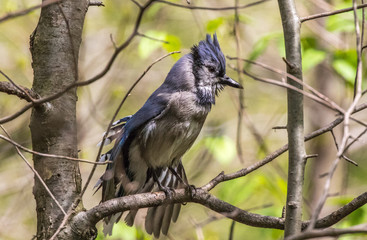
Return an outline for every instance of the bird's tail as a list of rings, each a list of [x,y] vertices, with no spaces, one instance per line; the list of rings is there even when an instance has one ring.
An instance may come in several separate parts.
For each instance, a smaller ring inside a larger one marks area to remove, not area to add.
[[[149,208],[147,214],[145,221],[145,228],[148,234],[154,234],[155,238],[159,238],[161,232],[165,235],[167,235],[171,222],[176,222],[180,212],[181,206],[180,202],[176,204],[165,204],[155,207]],[[177,172],[177,177],[169,168],[164,168],[159,176],[159,180],[162,186],[167,188],[176,189],[183,188],[187,186],[187,179],[181,160],[176,167],[173,167],[173,171]],[[153,190],[158,190],[157,188]]]
[[[181,208],[181,203],[175,204],[165,204],[155,207],[148,208],[147,215],[145,219],[145,229],[148,234],[154,234],[155,238],[159,238],[160,233],[167,235],[171,222],[176,222],[178,218]],[[177,177],[169,168],[163,168],[158,174],[159,180],[162,186],[167,188],[176,189],[183,188],[187,186],[187,179],[181,160],[176,167],[173,167],[173,171],[177,172]],[[116,223],[121,219],[122,213],[119,213],[105,219],[104,229],[103,231],[107,236],[107,234],[111,235],[113,226]],[[137,191],[136,194],[139,193],[158,191],[160,190],[152,177],[150,177],[142,188]],[[133,226],[134,222],[138,209],[131,209],[125,218],[125,223],[129,226]]]

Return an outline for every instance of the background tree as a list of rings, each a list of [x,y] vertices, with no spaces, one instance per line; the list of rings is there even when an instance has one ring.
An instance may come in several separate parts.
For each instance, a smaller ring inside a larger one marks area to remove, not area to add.
[[[1,162],[0,212],[1,238],[14,239],[35,236],[40,239],[69,239],[96,236],[95,224],[102,218],[116,211],[156,205],[166,201],[164,194],[145,194],[117,199],[99,205],[100,194],[93,195],[92,186],[104,170],[104,166],[91,164],[101,152],[96,146],[112,119],[134,113],[161,82],[179,55],[174,54],[158,63],[154,61],[169,52],[180,50],[185,53],[208,33],[217,32],[224,53],[228,54],[229,75],[241,81],[246,88],[242,96],[229,89],[222,93],[208,120],[201,136],[184,160],[190,182],[202,187],[192,200],[179,189],[172,202],[196,202],[208,208],[191,203],[184,207],[178,224],[172,226],[170,232],[172,238],[243,238],[277,239],[284,235],[290,239],[301,239],[311,236],[365,232],[366,212],[364,205],[367,200],[364,177],[367,167],[362,161],[365,154],[365,88],[362,81],[363,61],[364,12],[356,9],[365,6],[364,1],[296,1],[287,0],[271,1],[211,1],[209,7],[207,1],[165,1],[161,0],[108,2],[104,8],[91,7],[102,3],[78,1],[44,1],[42,11],[27,7],[40,3],[35,1],[4,1],[0,18],[0,68],[3,78],[0,83],[0,91],[14,96],[1,95],[1,121],[3,132],[0,136]],[[121,221],[115,229],[113,238],[148,238],[141,229],[141,217],[136,228],[128,228]],[[36,201],[30,201],[32,194],[30,183],[34,175],[35,181],[33,191]],[[29,171],[29,159],[33,156],[35,171]],[[281,217],[283,205],[286,209],[285,219]],[[17,155],[28,164],[18,161]],[[29,154],[31,148],[38,153]],[[236,226],[234,222],[245,223]],[[289,149],[289,157],[284,152]]]

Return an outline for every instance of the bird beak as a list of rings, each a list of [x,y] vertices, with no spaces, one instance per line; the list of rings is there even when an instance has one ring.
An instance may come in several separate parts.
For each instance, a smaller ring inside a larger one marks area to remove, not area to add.
[[[220,78],[220,79],[219,83],[221,84],[230,86],[236,88],[243,89],[242,85],[237,82],[226,75],[223,76],[225,77]]]

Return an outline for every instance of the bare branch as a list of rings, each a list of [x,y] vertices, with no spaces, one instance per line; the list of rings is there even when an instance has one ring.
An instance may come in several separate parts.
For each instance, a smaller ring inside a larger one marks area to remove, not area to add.
[[[244,112],[244,91],[240,91],[238,97],[239,105],[237,126],[236,137],[236,142],[237,154],[239,158],[241,163],[244,163],[242,146],[241,141],[242,143],[242,124]],[[240,35],[239,30],[240,32],[239,19],[238,7],[239,1],[235,0],[235,8],[234,10],[235,14],[234,29],[235,33],[236,51],[237,58],[240,58],[241,52]],[[243,81],[241,77],[241,65],[240,60],[237,59],[236,64],[237,68],[236,73],[237,71],[237,79],[240,84],[243,85]]]
[[[311,20],[312,20],[316,19],[333,15],[344,13],[348,12],[353,11],[354,8],[352,7],[348,8],[342,9],[334,11],[333,11],[317,14],[312,15],[300,18],[301,23]],[[367,7],[367,4],[362,4],[360,5],[359,5],[355,8],[359,9]]]
[[[18,147],[19,146],[14,145],[18,154],[26,164],[32,171],[35,174],[37,178],[42,184],[47,192],[54,201],[64,215],[66,215],[66,213],[62,206],[60,204],[50,190],[39,174],[28,161],[25,157],[20,151]],[[11,141],[10,136],[6,130],[1,124],[0,127],[5,133],[9,138],[10,142]],[[0,136],[2,136],[1,134]]]
[[[37,94],[33,92],[34,91],[27,89],[29,88],[22,87],[18,85],[9,77],[2,71],[0,69],[0,74],[4,76],[18,91],[17,92],[14,88],[13,90],[13,94],[30,102],[34,102],[34,98],[38,98]],[[10,94],[9,92],[6,93]],[[1,92],[1,88],[0,90]],[[25,94],[25,98],[24,96]]]
[[[296,92],[300,93],[309,98],[332,110],[339,112],[341,111],[344,112],[344,110],[337,105],[335,105],[330,102],[326,101],[326,99],[318,97],[318,96],[305,91],[305,90],[297,88],[298,87],[293,86],[288,83],[283,81],[279,81],[272,79],[256,76],[250,73],[245,70],[242,70],[243,73],[248,76],[255,80],[286,88]],[[231,68],[235,69],[237,69],[231,66],[230,66]]]
[[[34,103],[29,104],[22,108],[22,109],[11,115],[0,119],[0,124],[10,121],[18,117],[31,108],[36,105],[39,105],[50,101],[60,97],[66,92],[73,88],[88,85],[98,80],[104,76],[110,69],[116,58],[120,52],[128,46],[135,36],[137,36],[138,30],[143,16],[145,12],[155,0],[149,0],[145,5],[141,7],[135,24],[134,29],[130,36],[125,40],[125,42],[115,49],[115,51],[104,69],[98,74],[94,77],[88,80],[80,82],[76,82],[65,87],[65,89],[54,94],[50,96],[41,98],[34,101]]]
[[[224,181],[228,181],[237,178],[245,176],[272,161],[279,156],[288,150],[288,144],[287,144],[270,154],[262,160],[250,166],[251,167],[244,168],[236,172],[229,174],[224,174],[224,172],[222,172],[208,183],[202,187],[205,190],[209,191],[215,187],[215,186]],[[305,136],[304,141],[308,141],[316,137],[328,132],[343,122],[343,117],[340,117],[335,120],[329,124],[324,127],[313,132]]]
[[[137,34],[138,36],[146,38],[151,40],[160,42],[164,43],[169,44],[169,42],[164,40],[159,39],[148,36],[144,34],[138,32]]]
[[[352,234],[361,233],[367,233],[367,224],[361,224],[348,228],[344,229],[326,228],[328,229],[318,230],[306,231],[300,234],[295,235],[285,239],[286,240],[298,240],[314,238],[325,237],[337,237],[342,235],[349,234],[354,233]]]
[[[357,69],[355,85],[356,85],[355,89],[354,98],[352,102],[347,110],[344,115],[343,134],[340,146],[338,150],[336,158],[331,166],[326,179],[322,195],[319,200],[311,218],[310,224],[307,230],[309,231],[313,228],[320,213],[326,201],[331,184],[331,181],[340,159],[343,155],[346,149],[347,143],[350,136],[350,131],[349,126],[350,122],[350,118],[358,103],[362,95],[362,67],[361,54],[362,50],[361,36],[358,18],[357,13],[357,5],[356,0],[353,0],[353,8],[354,18],[356,37],[357,61]]]
[[[203,10],[218,11],[231,10],[238,9],[242,9],[251,7],[268,1],[270,0],[262,0],[251,3],[244,5],[240,6],[222,7],[215,8],[209,7],[194,6],[188,5],[183,5],[167,1],[163,0],[158,0],[156,1],[162,3],[176,7],[188,9],[193,10]]]
[[[27,88],[17,85],[19,87],[15,87],[15,85],[9,82],[5,82],[1,81],[0,84],[0,92],[2,92],[6,93],[10,95],[14,95],[20,98],[21,99],[28,101],[26,102],[31,102],[31,98],[28,96],[33,96],[33,98],[37,98],[37,94],[31,90]],[[23,90],[20,90],[21,89]]]
[[[65,156],[49,154],[42,153],[35,151],[34,151],[23,146],[9,138],[6,137],[0,134],[0,139],[2,139],[10,143],[16,147],[17,148],[19,148],[26,152],[36,155],[42,156],[45,157],[61,159],[86,163],[98,165],[104,165],[109,163],[109,161],[105,162],[95,162],[83,159],[69,157]]]
[[[11,13],[9,13],[1,17],[0,18],[0,23],[4,21],[18,17],[23,16],[39,8],[42,8],[55,3],[63,1],[61,0],[46,0],[39,4],[34,6],[27,9],[26,9]]]
[[[288,78],[290,78],[294,81],[309,89],[310,92],[315,95],[331,107],[332,109],[341,113],[342,113],[346,112],[337,104],[326,96],[321,93],[303,81],[292,75],[279,69],[277,69],[263,63],[258,62],[246,59],[238,59],[240,60],[254,65],[259,66],[265,69],[278,74],[284,75]],[[226,57],[231,60],[235,60],[238,58],[236,58],[228,56]],[[289,61],[284,61],[289,65],[291,64],[287,62]]]
[[[150,207],[166,204],[190,202],[198,203],[237,222],[256,227],[279,229],[284,229],[284,219],[282,218],[254,214],[236,207],[217,198],[201,188],[198,188],[193,196],[183,189],[176,189],[170,199],[167,199],[164,192],[145,193],[126,196],[109,200],[99,204],[91,209],[84,212],[80,212],[71,219],[67,225],[61,230],[60,234],[79,234],[72,239],[80,238],[80,234],[93,234],[93,229],[96,223],[102,219],[113,214],[134,209]],[[323,228],[331,226],[360,207],[367,203],[367,191],[336,211],[317,221],[316,228]],[[305,229],[310,222],[302,222],[302,228]],[[72,229],[75,231],[70,231]]]

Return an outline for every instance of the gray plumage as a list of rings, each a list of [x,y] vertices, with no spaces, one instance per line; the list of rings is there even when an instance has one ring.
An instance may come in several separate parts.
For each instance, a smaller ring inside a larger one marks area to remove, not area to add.
[[[168,193],[170,188],[183,188],[188,186],[186,175],[181,160],[186,151],[191,147],[199,134],[210,110],[215,101],[215,97],[226,85],[241,89],[242,86],[227,76],[225,58],[220,48],[216,35],[214,33],[213,40],[209,34],[205,41],[201,41],[198,45],[193,46],[190,52],[177,61],[168,74],[164,82],[148,99],[141,109],[134,114],[117,122],[109,136],[108,141],[116,140],[113,149],[100,159],[104,160],[108,159],[114,163],[108,165],[105,173],[97,184],[97,188],[102,187],[102,201],[131,194],[162,190]],[[146,231],[158,238],[161,232],[167,234],[171,221],[176,222],[181,206],[180,204],[164,204],[164,205],[148,209],[145,225]],[[121,214],[105,219],[108,224],[104,232],[111,232],[113,223],[119,221]],[[131,210],[124,220],[129,226],[133,225],[137,210]]]

